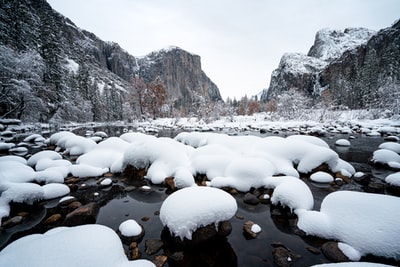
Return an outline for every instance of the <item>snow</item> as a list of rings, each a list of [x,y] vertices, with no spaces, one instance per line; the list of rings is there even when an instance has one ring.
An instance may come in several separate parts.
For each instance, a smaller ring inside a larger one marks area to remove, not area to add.
[[[310,177],[310,179],[315,182],[322,183],[329,183],[333,181],[334,181],[334,179],[332,175],[328,173],[321,171],[317,171],[319,172],[313,173]]]
[[[398,154],[400,154],[400,144],[398,143],[390,142],[386,142],[384,143],[383,143],[379,145],[379,149],[386,149],[396,152]]]
[[[199,227],[228,220],[234,216],[237,210],[236,200],[228,193],[220,189],[209,187],[188,187],[179,190],[170,195],[163,203],[160,210],[160,219],[163,225],[168,227],[171,233],[179,237],[183,240],[185,237],[191,241],[193,232]]]
[[[32,167],[35,167],[38,161],[42,159],[55,160],[63,159],[62,158],[62,156],[58,153],[54,151],[49,150],[45,150],[36,153],[29,158],[27,162],[28,165]]]
[[[256,234],[261,232],[262,229],[261,228],[258,224],[254,224],[251,226],[251,230],[253,233],[257,233]]]
[[[57,183],[51,183],[42,186],[43,192],[43,199],[45,199],[46,200],[64,196],[70,193],[70,190],[68,186],[63,184]]]
[[[372,162],[376,163],[389,164],[393,162],[394,163],[400,163],[400,155],[393,151],[388,149],[380,149],[373,152]]]
[[[271,197],[271,203],[275,205],[280,204],[288,207],[292,210],[301,209],[308,210],[312,209],[314,205],[314,201],[312,193],[308,186],[302,181],[295,177],[286,176],[282,177],[270,177],[265,180],[265,187],[274,189],[273,193]]]
[[[64,65],[66,69],[70,72],[74,74],[77,74],[79,69],[79,64],[73,60],[68,58],[65,59],[66,63],[65,65]]]
[[[298,222],[297,226],[308,234],[330,239],[338,240],[358,251],[361,256],[368,254],[390,258],[400,259],[400,244],[397,237],[400,236],[400,211],[398,207],[400,204],[400,199],[395,196],[366,193],[347,191],[337,191],[326,196],[322,202],[320,211],[295,210],[298,216]]]
[[[385,182],[394,186],[396,186],[400,187],[400,172],[397,172],[389,175],[385,178]]]
[[[105,267],[113,266],[120,267],[148,267],[156,265],[146,260],[128,261],[121,242],[117,234],[111,229],[105,226],[93,224],[73,227],[60,227],[50,230],[43,234],[35,234],[26,236],[15,241],[3,249],[0,253],[0,266],[16,266],[47,267],[53,266],[66,267],[72,266],[77,267],[84,267],[88,266]]]
[[[104,186],[108,186],[112,184],[112,180],[109,178],[105,178],[107,179],[102,180],[100,184]]]
[[[346,139],[339,139],[334,143],[336,144],[334,145],[347,147],[351,145],[350,141],[349,141]]]
[[[317,31],[316,38],[314,46],[317,45],[317,51],[312,55],[322,60],[331,61],[335,59],[340,57],[346,50],[350,50],[355,48],[367,42],[370,38],[375,32],[371,30],[363,28],[348,28],[343,31],[327,28]]]
[[[80,178],[89,177],[97,177],[101,176],[105,173],[109,171],[109,169],[108,168],[104,168],[96,167],[90,165],[84,164],[80,164],[78,165],[72,165],[71,167],[71,171],[72,175]]]
[[[142,232],[143,231],[141,226],[134,220],[132,219],[130,219],[125,221],[120,224],[119,228],[118,228],[122,235],[126,237],[130,237],[139,236]]]

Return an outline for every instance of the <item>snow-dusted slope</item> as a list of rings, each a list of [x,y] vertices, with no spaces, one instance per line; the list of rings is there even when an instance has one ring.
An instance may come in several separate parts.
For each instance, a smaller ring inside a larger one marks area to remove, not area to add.
[[[343,31],[329,28],[324,28],[317,32],[314,44],[309,51],[308,56],[315,57],[327,61],[331,61],[340,57],[345,51],[353,49],[367,42],[376,31],[364,28],[348,28]]]

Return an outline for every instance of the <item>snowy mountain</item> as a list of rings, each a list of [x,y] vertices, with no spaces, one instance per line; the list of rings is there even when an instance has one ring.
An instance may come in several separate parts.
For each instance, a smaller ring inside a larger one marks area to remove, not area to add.
[[[167,102],[176,109],[189,109],[199,96],[208,101],[219,101],[221,97],[217,87],[201,69],[200,57],[175,47],[158,51],[141,58],[130,55],[116,43],[103,41],[94,34],[78,28],[72,21],[57,12],[44,0],[0,0],[0,81],[2,85],[0,89],[0,118],[17,118],[27,121],[98,121],[128,119],[139,116],[138,105],[138,98],[134,93],[131,84],[132,77],[140,78],[150,84],[158,75],[165,85]]]
[[[400,21],[390,27],[377,32],[361,28],[350,28],[343,31],[327,29],[320,30],[316,35],[315,41],[308,54],[290,53],[283,55],[278,68],[272,72],[269,89],[264,91],[261,100],[265,101],[278,100],[279,96],[291,90],[296,90],[310,97],[315,105],[321,105],[326,107],[341,106],[352,108],[374,108],[394,110],[400,88]]]

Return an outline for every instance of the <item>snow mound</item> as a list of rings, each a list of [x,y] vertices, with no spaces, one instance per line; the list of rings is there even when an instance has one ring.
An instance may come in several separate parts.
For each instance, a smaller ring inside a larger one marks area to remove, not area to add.
[[[311,180],[318,183],[329,183],[333,181],[334,181],[334,179],[332,175],[328,173],[322,171],[318,171],[318,172],[312,174],[310,177]]]
[[[400,187],[400,172],[397,172],[389,175],[385,178],[385,182],[391,185]]]
[[[346,139],[338,139],[335,143],[336,146],[342,146],[347,147],[351,145],[350,141],[349,141]]]
[[[66,195],[70,193],[70,190],[68,186],[64,184],[56,183],[51,183],[42,186],[43,190],[43,199],[51,199],[61,197]]]
[[[160,210],[160,219],[163,225],[168,227],[172,234],[179,237],[183,240],[185,237],[191,241],[193,232],[200,227],[215,223],[214,224],[231,219],[235,214],[237,210],[236,200],[228,193],[220,189],[208,187],[189,187],[179,190],[170,195],[163,203]]]
[[[284,177],[270,177],[265,179],[264,183],[265,187],[274,189],[271,199],[271,203],[275,205],[280,203],[282,206],[286,206],[293,210],[299,209],[310,210],[314,207],[314,199],[311,191],[307,185],[302,181],[295,177],[286,176]]]
[[[396,152],[398,154],[400,154],[400,145],[399,143],[391,142],[386,142],[379,145],[380,150],[381,149],[386,149]]]
[[[146,260],[128,261],[121,242],[117,234],[111,229],[105,226],[93,224],[74,227],[61,227],[50,230],[43,234],[39,234],[29,235],[19,239],[10,244],[0,252],[0,266],[19,266],[42,267],[50,267],[54,266],[65,267],[84,267],[88,266],[105,267],[113,266],[118,267],[154,267],[154,264]]]
[[[400,163],[400,155],[393,151],[388,149],[380,149],[373,152],[373,156],[371,161],[375,163],[389,164],[390,165],[392,163]]]
[[[400,204],[400,199],[394,196],[366,193],[346,191],[338,191],[327,195],[322,202],[320,212],[314,211],[297,210],[298,220],[297,226],[308,234],[330,239],[338,240],[350,246],[355,250],[359,252],[361,256],[369,254],[400,260],[400,242],[398,242],[398,236],[400,236],[400,211],[398,208]]]
[[[132,237],[140,235],[142,232],[143,231],[141,226],[134,220],[132,218],[121,223],[119,227],[119,230],[123,236],[128,237]]]

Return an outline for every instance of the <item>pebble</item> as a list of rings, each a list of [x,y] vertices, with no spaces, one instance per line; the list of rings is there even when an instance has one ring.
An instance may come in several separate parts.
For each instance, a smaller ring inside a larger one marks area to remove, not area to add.
[[[9,219],[4,222],[3,221],[2,227],[6,228],[10,228],[21,223],[23,220],[23,216],[15,216]]]
[[[254,194],[250,193],[247,193],[245,194],[243,199],[244,203],[252,205],[256,205],[260,203],[260,201]]]
[[[44,221],[44,224],[47,225],[52,224],[58,221],[62,218],[62,215],[60,214],[54,214],[52,215]]]

